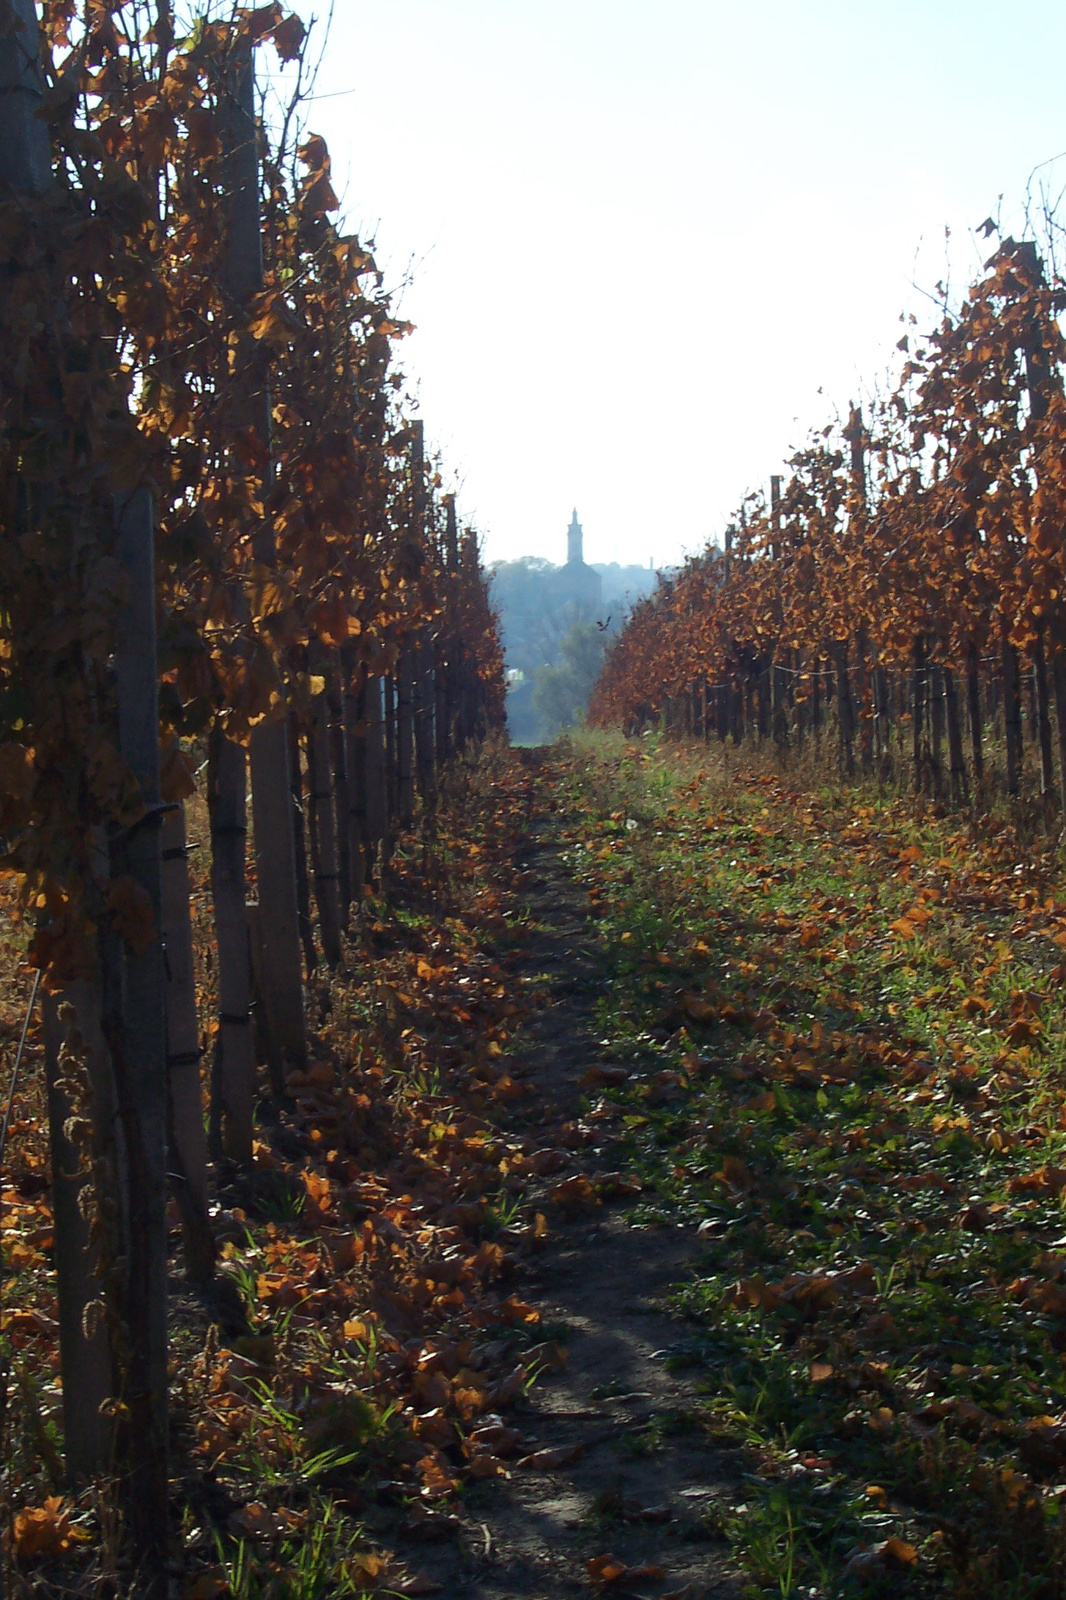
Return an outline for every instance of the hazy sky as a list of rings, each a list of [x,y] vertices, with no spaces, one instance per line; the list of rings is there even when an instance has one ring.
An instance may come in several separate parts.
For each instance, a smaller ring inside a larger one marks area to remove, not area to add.
[[[751,0],[743,6],[708,0],[339,0],[309,125],[328,137],[349,223],[376,236],[379,262],[394,283],[410,277],[401,310],[418,328],[402,352],[428,431],[460,481],[462,512],[483,530],[489,559],[537,553],[562,561],[572,505],[586,528],[586,559],[668,563],[717,534],[745,491],[768,480],[806,433],[878,379],[900,334],[899,311],[935,312],[910,283],[930,289],[946,270],[945,225],[957,285],[994,248],[970,233],[1003,197],[1003,231],[1021,232],[1024,191],[1033,168],[1066,150],[1066,9],[1042,0],[1017,9],[985,0],[806,0]]]

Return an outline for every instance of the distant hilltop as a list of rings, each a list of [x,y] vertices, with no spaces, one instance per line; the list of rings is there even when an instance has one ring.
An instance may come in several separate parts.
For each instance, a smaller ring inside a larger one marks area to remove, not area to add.
[[[650,566],[585,562],[582,527],[575,507],[566,534],[566,561],[561,566],[538,556],[496,563],[490,568],[490,594],[500,622],[508,677],[507,717],[513,741],[535,744],[553,738],[560,728],[579,720],[602,664],[604,649],[634,606],[657,587],[658,573]]]

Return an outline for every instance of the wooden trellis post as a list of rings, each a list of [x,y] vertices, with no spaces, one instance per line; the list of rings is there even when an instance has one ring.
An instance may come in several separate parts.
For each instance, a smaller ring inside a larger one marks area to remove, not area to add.
[[[386,828],[383,837],[382,859],[385,866],[391,856],[392,843],[398,811],[398,769],[397,712],[397,668],[384,675],[383,682],[384,708],[383,713],[383,728],[386,810]]]
[[[414,733],[415,649],[409,641],[401,651],[396,674],[396,754],[397,818],[401,826],[409,826],[414,814]]]
[[[117,1121],[110,1057],[101,1032],[101,994],[97,983],[84,981],[68,986],[61,994],[45,996],[42,1008],[49,1124],[61,1371],[63,1379],[64,1456],[67,1476],[73,1484],[89,1481],[106,1471],[111,1464],[112,1428],[104,1408],[113,1392],[111,1350],[106,1316],[102,1314],[101,1243],[90,1231],[92,1175],[89,1164],[104,1161],[116,1176],[120,1175],[119,1154],[114,1135]],[[71,1050],[91,1086],[94,1111],[88,1151],[75,1145],[65,1132],[76,1108],[65,1086],[69,1071],[63,1049]],[[120,1181],[115,1199],[121,1212],[124,1186]],[[114,1235],[123,1233],[121,1215],[114,1218]]]
[[[13,188],[32,194],[42,194],[52,183],[51,152],[46,124],[36,115],[43,95],[43,84],[39,59],[38,24],[35,0],[8,0],[15,27],[0,34],[0,161],[4,175]]]
[[[444,761],[452,754],[456,739],[456,720],[458,704],[461,652],[461,641],[451,633],[442,642],[444,654],[443,724],[438,726],[438,759]],[[445,561],[451,587],[457,582],[460,568],[460,548],[456,501],[453,494],[446,498]]]
[[[318,961],[311,916],[310,893],[307,859],[307,837],[303,774],[301,755],[301,741],[294,725],[290,745],[290,793],[294,830],[294,845],[299,931],[304,954],[306,975],[309,981],[317,969]]]
[[[772,725],[773,739],[779,750],[785,751],[788,745],[787,682],[785,671],[778,661],[771,668]],[[771,519],[773,530],[772,556],[776,564],[781,561],[781,475],[771,475]]]
[[[1006,774],[1006,787],[1008,795],[1015,796],[1019,793],[1023,754],[1022,727],[1022,704],[1018,652],[1010,637],[1010,623],[1005,614],[1000,616],[1000,640],[1005,738]]]
[[[342,678],[343,671],[338,652],[334,652],[327,672],[326,695],[329,717],[329,749],[333,783],[340,924],[343,931],[348,929],[353,895],[351,821],[352,801],[348,754],[348,742],[345,729]]]
[[[115,1126],[109,1055],[100,1033],[101,995],[98,983],[82,982],[43,1002],[43,1027],[52,1173],[66,1471],[74,1483],[93,1477],[108,1465],[112,1447],[111,1428],[100,1408],[112,1393],[111,1354],[105,1321],[100,1316],[86,1320],[86,1307],[100,1295],[98,1248],[92,1240],[82,1201],[92,1181],[84,1156],[94,1160],[103,1154],[99,1130]],[[33,195],[45,193],[52,181],[51,152],[46,124],[36,115],[44,91],[39,60],[38,21],[34,0],[11,0],[9,27],[0,33],[0,170],[12,189]],[[74,1146],[65,1131],[74,1108],[63,1086],[63,1043],[76,1033],[79,1059],[91,1080],[97,1110],[88,1153]],[[100,879],[106,882],[108,867],[105,854],[100,863]]]
[[[297,896],[294,824],[290,794],[290,727],[286,716],[259,723],[252,732],[249,752],[260,915],[261,1000],[267,1011],[271,1038],[291,1065],[305,1066],[307,1054]],[[259,165],[252,44],[246,34],[241,36],[223,85],[222,125],[229,170],[227,237],[223,276],[228,296],[242,308],[264,286],[259,189]],[[269,450],[271,425],[268,373],[260,353],[250,341],[236,353],[241,390],[238,399],[267,454]],[[252,540],[256,561],[271,568],[275,559],[273,531],[264,519]]]
[[[246,758],[244,748],[215,728],[209,747],[208,799],[211,822],[212,856],[211,878],[218,960],[218,1033],[216,1041],[216,1104],[221,1114],[221,1150],[216,1152],[241,1165],[251,1160],[255,1073],[251,1020],[251,975],[245,906]]]
[[[366,854],[368,840],[366,768],[366,675],[363,667],[356,664],[351,647],[343,647],[341,653],[343,680],[343,733],[348,779],[348,814],[346,820],[348,834],[352,899],[360,903],[369,870]]]
[[[151,494],[144,489],[116,498],[116,554],[128,576],[130,600],[117,619],[115,669],[120,749],[139,783],[146,817],[111,841],[112,894],[128,881],[130,894],[152,909],[153,930],[135,942],[105,938],[105,991],[103,1029],[111,1054],[126,1160],[127,1252],[122,1290],[128,1341],[122,1361],[125,1388],[121,1456],[132,1545],[152,1592],[166,1593],[165,1561],[169,1539],[168,1480],[166,1173],[167,1117],[165,973],[161,934],[160,772],[154,570],[154,510]]]
[[[331,781],[329,715],[327,696],[324,690],[312,697],[310,726],[307,739],[308,772],[310,788],[310,824],[315,892],[323,950],[329,967],[337,967],[342,959],[339,899],[339,879],[333,795]],[[310,666],[324,666],[320,651],[312,651]]]
[[[387,766],[387,746],[384,710],[384,679],[379,673],[366,678],[364,694],[365,740],[365,805],[368,876],[375,876],[378,869],[377,854],[384,846],[390,824]]]
[[[182,1212],[186,1271],[195,1282],[210,1279],[215,1263],[215,1248],[208,1218],[207,1153],[202,1104],[199,1032],[196,995],[184,802],[179,799],[164,819],[161,840],[162,929],[165,947],[168,1107],[171,1176]]]

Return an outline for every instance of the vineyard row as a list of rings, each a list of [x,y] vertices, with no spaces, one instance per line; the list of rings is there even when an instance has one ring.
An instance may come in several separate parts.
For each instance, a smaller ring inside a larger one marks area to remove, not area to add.
[[[908,331],[899,343],[906,360],[893,391],[865,414],[852,406],[846,425],[828,427],[792,459],[789,479],[773,478],[769,497],[751,495],[726,535],[724,551],[711,546],[637,607],[612,647],[590,706],[591,721],[637,729],[663,716],[673,728],[738,744],[748,737],[772,740],[781,750],[802,743],[833,721],[843,772],[911,769],[915,789],[964,804],[999,787],[1015,797],[1026,783],[1025,745],[1032,747],[1035,781],[1048,804],[1066,804],[1066,351],[1059,323],[1066,302],[1061,281],[1047,274],[1034,243],[1005,240],[956,313],[948,313],[924,342]]]
[[[387,892],[389,857],[398,834],[433,809],[442,767],[503,719],[502,658],[474,534],[463,530],[404,400],[393,348],[403,335],[368,248],[339,230],[325,141],[297,130],[309,78],[304,24],[282,6],[192,6],[180,27],[167,0],[43,0],[5,0],[0,9],[0,723],[0,837],[34,930],[27,962],[42,973],[67,1474],[72,1483],[107,1472],[119,1482],[132,1558],[149,1593],[165,1592],[168,1543],[167,1184],[181,1205],[186,1275],[207,1294],[215,1274],[208,1174],[250,1165],[259,1067],[277,1099],[311,1065],[304,983],[318,961],[310,915],[312,885],[324,960],[339,964],[344,932],[365,891]],[[206,773],[218,1013],[209,1031],[197,1011],[185,813],[201,760]],[[268,118],[256,90],[256,53],[272,44],[293,94]],[[213,1034],[211,1167],[204,1118],[204,1031]],[[248,903],[248,833],[254,840],[256,900]]]

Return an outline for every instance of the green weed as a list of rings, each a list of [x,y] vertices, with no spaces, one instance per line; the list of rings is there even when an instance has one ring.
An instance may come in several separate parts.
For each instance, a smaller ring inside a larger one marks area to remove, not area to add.
[[[597,1024],[632,1077],[604,1095],[619,1106],[626,1157],[646,1186],[635,1220],[702,1223],[706,1242],[701,1264],[676,1295],[677,1310],[704,1330],[673,1357],[703,1370],[710,1436],[744,1451],[755,1484],[746,1513],[729,1530],[760,1593],[851,1592],[851,1556],[894,1539],[899,1566],[883,1576],[894,1593],[1057,1596],[1066,1574],[1059,1486],[1066,1474],[1040,1419],[1066,1416],[1064,1208],[1056,1173],[1066,1167],[1062,1085],[1066,1032],[1058,991],[1066,920],[1056,898],[1057,866],[1001,832],[974,838],[956,819],[916,815],[910,803],[872,791],[811,787],[703,750],[580,733],[569,772],[567,860],[593,894],[606,976]]]

